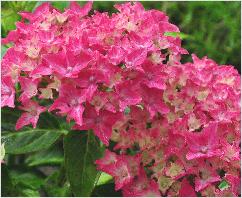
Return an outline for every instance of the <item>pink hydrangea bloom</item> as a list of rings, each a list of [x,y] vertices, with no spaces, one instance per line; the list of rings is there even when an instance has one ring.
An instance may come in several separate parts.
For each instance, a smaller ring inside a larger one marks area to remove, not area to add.
[[[139,171],[140,161],[140,156],[138,155],[134,157],[135,161],[130,161],[133,159],[129,156],[123,155],[116,155],[116,154],[109,151],[105,151],[105,155],[103,159],[95,161],[98,166],[98,169],[106,172],[114,177],[115,181],[115,189],[118,190],[122,188],[122,187],[131,183],[136,175],[137,175]]]
[[[196,194],[193,187],[192,186],[187,180],[187,179],[184,178],[182,181],[180,190],[179,191],[179,196],[182,197],[196,197]]]
[[[197,177],[195,179],[195,191],[197,192],[202,190],[213,183],[221,180],[219,176],[214,168],[209,166],[208,164],[201,162],[200,161],[198,172],[199,170],[199,173]]]
[[[74,53],[70,51],[65,52],[63,51],[62,51],[55,54],[51,54],[45,55],[44,59],[46,60],[49,66],[53,71],[53,72],[58,74],[62,77],[72,78],[76,78],[79,73],[83,68],[87,67],[88,64],[91,60],[91,56],[87,53],[83,51],[78,54],[79,55],[74,55]]]
[[[73,85],[69,84],[65,84],[61,86],[60,90],[59,94],[60,93],[59,97],[55,100],[53,104],[50,106],[49,111],[58,110],[60,111],[58,113],[62,115],[67,115],[67,120],[69,121],[72,119],[74,119],[77,124],[82,125],[83,122],[82,115],[84,111],[84,107],[83,105],[84,101],[85,103],[87,90],[83,89],[76,89]]]
[[[150,114],[151,118],[153,118],[157,112],[162,113],[160,114],[165,114],[169,113],[170,110],[165,104],[162,100],[162,91],[159,90],[154,88],[148,88],[144,86],[142,91],[143,100],[142,98],[145,107],[146,107]]]
[[[39,118],[39,115],[46,110],[46,108],[42,106],[39,106],[37,102],[29,100],[22,102],[23,106],[18,107],[20,108],[20,109],[25,111],[17,121],[16,126],[16,130],[18,130],[24,126],[29,125],[27,124],[32,124],[34,129],[35,128],[36,128],[37,123]]]
[[[131,81],[126,81],[122,83],[117,85],[116,87],[119,99],[119,103],[120,111],[124,111],[125,108],[130,105],[135,105],[139,103],[142,99],[139,93],[139,89],[137,89],[137,87],[134,82],[130,80]]]
[[[118,161],[118,156],[116,155],[117,154],[108,150],[105,150],[104,157],[102,159],[96,160],[96,163],[98,167],[98,169],[102,170],[106,172],[109,172],[107,171],[111,170],[112,166]]]
[[[128,185],[124,186],[123,191],[123,195],[126,197],[160,197],[160,194],[159,189],[157,184],[154,180],[148,179],[144,170],[142,169],[141,169],[138,177],[134,179],[134,180],[131,185]]]
[[[30,124],[36,127],[39,115],[46,110],[66,117],[67,122],[74,121],[74,130],[93,130],[97,137],[108,147],[111,139],[114,146],[105,152],[104,157],[96,161],[97,168],[113,176],[116,190],[122,190],[124,196],[200,196],[240,196],[240,157],[241,93],[240,76],[232,65],[220,65],[207,57],[200,58],[192,54],[193,62],[181,63],[182,54],[189,54],[181,45],[181,39],[177,36],[167,36],[166,32],[179,32],[179,28],[170,22],[165,13],[157,10],[145,10],[140,2],[129,2],[114,5],[118,12],[110,15],[96,11],[91,15],[87,15],[92,8],[92,1],[81,7],[77,2],[71,2],[69,7],[62,12],[52,7],[51,3],[43,3],[32,13],[23,11],[19,13],[22,18],[21,22],[16,22],[16,30],[11,31],[2,41],[3,44],[12,44],[2,59],[1,107],[15,107],[15,100],[20,103],[20,109],[24,111],[16,124],[16,130]],[[229,188],[222,190],[218,188],[220,181],[227,181]],[[50,104],[47,108],[38,104],[46,104],[46,99]],[[22,89],[15,90],[15,86]]]
[[[28,100],[34,96],[37,95],[38,90],[37,89],[39,80],[37,79],[33,80],[28,78],[22,77],[20,77],[19,80],[21,86],[21,90],[24,92],[20,95],[19,100],[22,101]]]
[[[112,127],[117,121],[121,119],[122,115],[119,113],[114,113],[104,110],[100,111],[98,115],[96,111],[92,106],[88,105],[85,108],[83,123],[79,124],[79,127],[78,125],[74,126],[74,129],[84,130],[93,129],[94,133],[98,136],[103,143],[107,145],[109,144],[109,140],[111,136],[112,132]]]
[[[165,66],[156,65],[149,61],[148,61],[144,64],[142,65],[143,73],[142,79],[143,83],[149,87],[150,88],[157,88],[163,90],[166,88],[166,83],[165,83],[167,79],[167,75],[163,72],[162,71]]]
[[[208,158],[209,157],[217,156],[221,155],[220,144],[219,140],[217,138],[217,123],[211,123],[199,133],[197,133],[187,134],[187,139],[189,150],[189,151],[186,156],[188,160],[204,157]]]
[[[6,76],[1,79],[2,80],[1,87],[1,107],[6,106],[13,108],[15,107],[14,103],[15,97],[15,90],[14,85],[10,76]]]
[[[237,176],[231,174],[227,174],[226,173],[225,178],[228,182],[230,186],[230,188],[233,194],[237,195],[241,193],[241,178]]]

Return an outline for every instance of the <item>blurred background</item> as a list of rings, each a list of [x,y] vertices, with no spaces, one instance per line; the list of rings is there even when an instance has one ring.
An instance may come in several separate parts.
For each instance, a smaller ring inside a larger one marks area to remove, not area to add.
[[[200,57],[207,55],[208,57],[213,59],[220,64],[230,64],[235,66],[240,73],[241,65],[241,36],[240,32],[241,28],[241,2],[230,1],[224,2],[172,2],[158,1],[154,2],[150,1],[142,1],[142,3],[146,9],[157,9],[165,12],[169,17],[171,22],[177,25],[183,34],[183,47],[187,49],[191,53],[195,53]],[[21,19],[17,14],[18,11],[25,10],[32,11],[43,2],[35,1],[24,1],[20,2],[14,1],[2,1],[1,6],[2,9],[1,16],[2,21],[1,26],[1,36],[5,37],[10,30],[15,29],[15,22]],[[116,3],[121,3],[123,2],[105,1],[94,1],[93,7],[98,11],[111,13],[116,11],[112,6]],[[62,10],[69,5],[69,1],[52,1],[53,6],[61,10]],[[191,61],[190,56],[186,56],[183,61]],[[84,0],[83,2],[79,2],[81,5],[85,3]]]

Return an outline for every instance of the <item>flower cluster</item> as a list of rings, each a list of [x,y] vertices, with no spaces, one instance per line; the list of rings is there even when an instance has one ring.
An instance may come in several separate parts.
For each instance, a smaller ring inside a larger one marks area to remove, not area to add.
[[[23,20],[16,23],[17,29],[10,32],[6,38],[2,40],[2,44],[13,43],[6,53],[2,60],[2,106],[15,107],[15,99],[21,103],[20,107],[24,112],[18,120],[16,126],[17,130],[27,125],[31,124],[36,127],[39,115],[46,110],[66,117],[67,122],[74,121],[73,130],[92,130],[107,147],[104,157],[96,161],[98,169],[112,175],[115,181],[115,190],[122,190],[124,196],[240,196],[240,76],[233,66],[218,65],[206,57],[199,59],[196,55],[192,55],[193,63],[182,64],[180,60],[182,54],[189,54],[186,50],[181,47],[181,41],[179,37],[169,36],[168,32],[179,32],[178,27],[168,22],[168,18],[164,13],[157,10],[145,10],[140,2],[114,5],[118,12],[111,15],[94,11],[93,15],[87,15],[93,6],[90,1],[81,8],[76,2],[71,2],[70,7],[62,13],[45,2],[32,13],[24,12],[19,13]],[[20,83],[20,96],[16,98],[15,86]],[[219,184],[224,181],[228,184],[225,188],[220,188]],[[43,106],[39,104],[48,104]]]

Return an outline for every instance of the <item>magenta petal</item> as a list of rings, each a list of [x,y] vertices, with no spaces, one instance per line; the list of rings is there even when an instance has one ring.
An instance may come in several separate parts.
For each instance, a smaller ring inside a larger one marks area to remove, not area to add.
[[[9,76],[2,78],[1,91],[1,107],[8,106],[12,108],[14,108],[15,107],[14,102],[15,96],[15,92],[14,85],[12,81],[11,77],[7,77]]]
[[[46,110],[46,108],[42,106],[39,106],[37,102],[29,100],[28,101],[24,101],[22,104],[24,105],[19,108],[25,111],[17,121],[16,126],[16,130],[18,130],[24,126],[29,125],[27,124],[32,124],[33,127],[36,128],[37,122],[39,118],[39,115]]]
[[[75,120],[75,121],[78,125],[82,125],[83,120],[82,119],[82,115],[84,111],[84,107],[81,105],[77,106],[75,108],[71,109],[69,113],[68,112],[68,117],[69,117]]]

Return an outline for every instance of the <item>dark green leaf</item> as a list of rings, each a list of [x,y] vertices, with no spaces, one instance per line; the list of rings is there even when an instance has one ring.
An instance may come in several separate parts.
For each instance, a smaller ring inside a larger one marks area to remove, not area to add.
[[[27,170],[20,170],[12,169],[14,170],[10,170],[10,175],[15,185],[19,187],[17,188],[23,187],[27,189],[37,190],[39,189],[42,184],[43,186],[44,181],[43,176],[33,171]]]
[[[107,183],[109,184],[99,185],[101,186],[96,186],[96,187],[93,192],[91,196],[96,197],[121,197],[122,195],[121,191],[119,190],[120,191],[115,191],[115,184],[113,183]]]
[[[11,131],[15,131],[15,126],[18,119],[21,115],[22,112],[19,110],[15,108],[14,110],[8,107],[4,107],[3,109],[2,107],[1,115],[2,119],[1,122],[1,126],[2,132]],[[41,114],[39,118],[37,127],[43,129],[58,129],[63,128],[61,125],[65,126],[64,125],[65,121],[62,125],[62,123],[60,123],[59,118],[48,112],[45,112]],[[29,125],[22,128],[22,131],[29,129],[32,129],[32,127],[33,126]]]
[[[5,197],[16,196],[17,196],[17,193],[11,178],[8,171],[7,166],[4,164],[2,164],[1,167],[1,190],[2,194],[1,195]]]
[[[64,197],[69,197],[72,195],[71,192],[69,183],[65,181],[65,174],[62,172],[65,171],[61,168],[60,170],[55,172],[49,176],[48,177],[45,181],[45,184],[43,185],[43,189],[47,196],[52,197],[57,197],[55,196]]]
[[[58,165],[62,163],[64,159],[63,153],[62,153],[61,149],[56,146],[54,147],[50,147],[52,148],[43,151],[37,152],[33,154],[26,158],[25,163],[29,166],[49,165]]]
[[[48,112],[45,112],[41,114],[38,121],[38,126],[39,128],[50,129],[57,129],[61,128],[60,125],[59,121],[58,121],[57,117],[56,117],[52,114]]]
[[[65,165],[68,179],[70,183],[73,192],[75,196],[90,196],[95,184],[98,177],[99,176],[95,166],[95,160],[101,157],[103,150],[101,146],[100,148],[100,143],[97,139],[91,132],[87,132],[81,131],[82,132],[75,131],[71,131],[68,135],[64,137],[64,145]]]
[[[25,131],[11,133],[3,136],[2,138],[2,142],[5,143],[5,150],[7,154],[20,154],[32,152],[46,149],[50,147],[62,134],[66,132],[67,131],[55,130],[35,129],[31,130]]]
[[[1,179],[2,183],[1,187],[2,193],[1,195],[5,197],[15,197],[19,196],[26,197],[36,197],[40,196],[38,190],[43,183],[44,181],[41,177],[41,176],[33,172],[29,171],[30,172],[25,172],[17,170],[8,170],[5,164],[4,164],[2,165],[1,166]]]
[[[21,111],[17,109],[12,110],[14,109],[7,107],[5,107],[1,109],[1,127],[2,133],[4,132],[15,131],[15,126],[18,119],[21,115]],[[30,129],[32,128],[28,126],[26,127],[24,127],[23,130]]]
[[[40,195],[39,191],[44,182],[44,175],[40,172],[36,170],[32,169],[33,170],[27,169],[21,166],[17,166],[10,170],[9,172],[17,192],[17,196],[26,197],[39,197]]]

